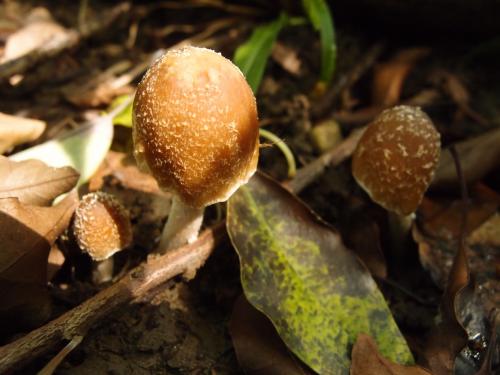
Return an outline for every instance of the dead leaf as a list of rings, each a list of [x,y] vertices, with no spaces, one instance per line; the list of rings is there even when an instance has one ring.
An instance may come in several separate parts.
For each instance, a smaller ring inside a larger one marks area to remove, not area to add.
[[[440,69],[432,73],[431,78],[455,103],[459,108],[461,112],[481,125],[487,125],[488,121],[472,109],[469,104],[470,98],[469,92],[465,85],[457,75],[445,70]]]
[[[113,99],[120,95],[129,94],[134,90],[126,83],[120,84],[118,76],[130,68],[131,62],[127,60],[123,60],[113,65],[104,71],[97,73],[93,78],[84,77],[80,80],[70,83],[61,90],[66,100],[77,106],[85,108],[92,107],[96,107],[110,104]]]
[[[292,375],[311,375],[315,373],[308,368],[297,358],[290,352],[280,338],[274,327],[267,317],[253,307],[242,294],[236,302],[234,308],[230,323],[229,329],[238,360],[242,369],[246,374],[257,375],[279,375],[283,374]]]
[[[402,88],[405,80],[417,62],[428,55],[430,51],[426,48],[412,48],[403,50],[398,53],[390,60],[375,66],[372,91],[372,104],[378,107],[388,107],[397,104],[400,100]]]
[[[382,356],[378,350],[377,346],[373,339],[368,335],[364,334],[359,334],[352,350],[352,363],[350,371],[350,375],[431,375],[431,373],[421,367],[415,366],[405,366],[393,363]]]
[[[103,184],[103,178],[106,176],[111,175],[117,178],[124,187],[140,191],[159,195],[170,196],[170,194],[162,191],[159,187],[157,182],[154,177],[147,173],[141,172],[137,166],[134,158],[130,155],[120,152],[109,150],[103,162],[97,172],[92,177],[89,182],[89,190],[93,191],[101,188]]]
[[[283,44],[278,41],[274,45],[272,51],[272,55],[273,60],[277,62],[281,67],[289,73],[297,77],[300,73],[302,63],[298,56],[297,51]]]
[[[0,294],[2,298],[0,309],[1,322],[0,331],[10,331],[14,327],[31,327],[44,321],[50,312],[48,298],[46,291],[47,275],[47,259],[51,245],[68,225],[73,212],[78,202],[77,193],[73,192],[55,206],[49,207],[39,207],[22,204],[17,198],[8,198],[0,199],[0,227],[9,229],[0,231]]]
[[[479,180],[487,174],[500,166],[500,128],[487,132],[479,136],[457,143],[455,147],[460,158],[462,169],[467,182],[471,183]],[[456,188],[458,185],[457,177],[452,156],[449,150],[442,150],[439,163],[431,186],[434,188]]]
[[[500,248],[500,214],[497,212],[494,214],[479,227],[472,232],[468,238],[469,244],[474,245],[482,245]]]
[[[0,156],[0,198],[6,198],[13,197],[18,198],[21,203],[40,206],[49,206],[55,198],[73,188],[78,180],[79,176],[78,172],[70,167],[54,168],[48,166],[42,162],[37,160],[29,160],[17,162],[10,160],[6,157]]]
[[[0,112],[0,154],[2,154],[17,145],[18,145],[36,140],[44,131],[47,124],[43,121],[8,115]]]
[[[55,22],[47,9],[43,7],[36,7],[27,15],[24,26],[20,29],[9,36],[5,46],[4,56],[0,60],[2,64],[6,62],[20,57],[38,49],[50,49],[51,45],[58,44],[62,40],[72,37],[74,32],[67,29]]]
[[[460,234],[461,214],[461,201],[443,202],[433,201],[429,199],[425,199],[422,203],[419,209],[419,220],[422,231],[429,237],[446,241],[451,241],[458,238]],[[468,211],[467,229],[465,233],[470,233],[479,227],[497,212],[498,205],[496,202],[474,199],[469,206]]]

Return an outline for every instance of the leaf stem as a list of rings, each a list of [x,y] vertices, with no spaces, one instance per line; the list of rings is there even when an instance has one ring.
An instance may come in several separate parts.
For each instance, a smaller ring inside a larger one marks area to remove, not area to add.
[[[292,152],[286,143],[281,139],[273,133],[267,130],[261,128],[259,130],[260,136],[268,140],[278,147],[285,157],[288,167],[288,177],[293,178],[296,173],[296,164],[295,159]]]

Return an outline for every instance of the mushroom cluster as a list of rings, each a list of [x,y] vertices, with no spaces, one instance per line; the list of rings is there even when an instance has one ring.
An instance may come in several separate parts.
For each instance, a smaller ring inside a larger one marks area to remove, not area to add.
[[[150,68],[138,86],[133,109],[133,139],[136,159],[140,168],[152,174],[158,182],[161,188],[174,194],[171,211],[160,241],[159,250],[164,251],[196,240],[202,220],[204,206],[227,200],[231,194],[254,174],[257,165],[259,144],[258,138],[259,132],[255,97],[240,70],[230,61],[212,50],[194,47],[186,47],[169,51]]]

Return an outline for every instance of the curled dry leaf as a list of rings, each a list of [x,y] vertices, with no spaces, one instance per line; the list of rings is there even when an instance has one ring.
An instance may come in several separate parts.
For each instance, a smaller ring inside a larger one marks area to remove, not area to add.
[[[284,69],[289,73],[295,76],[300,75],[300,72],[302,63],[298,56],[298,54],[296,50],[283,44],[278,41],[274,44],[271,55],[274,60]]]
[[[38,49],[50,49],[52,45],[61,43],[61,41],[74,37],[74,31],[68,30],[53,20],[52,16],[46,8],[40,7],[36,7],[27,15],[25,24],[22,28],[10,35],[6,43],[3,57],[0,59],[0,63],[4,63],[8,61],[13,60]]]
[[[37,160],[29,160],[17,162],[10,160],[6,157],[0,156],[0,198],[6,198],[13,197],[18,198],[21,203],[42,206],[49,206],[55,198],[73,188],[78,180],[79,176],[78,172],[70,167],[54,168],[48,166],[42,162]]]
[[[0,113],[0,155],[17,145],[36,140],[45,131],[46,123],[40,120],[24,118]]]
[[[500,166],[500,128],[498,128],[473,138],[457,143],[455,147],[460,157],[461,164],[466,181],[469,183],[477,181]],[[452,156],[449,150],[443,150],[431,187],[436,188],[455,188],[459,186]]]
[[[77,193],[73,192],[58,204],[51,207],[40,207],[22,204],[17,198],[10,198],[0,199],[0,228],[9,228],[0,232],[0,295],[2,299],[0,303],[0,332],[12,329],[17,325],[24,327],[39,324],[48,317],[50,306],[46,290],[47,276],[47,260],[51,245],[68,225],[78,201]]]
[[[311,375],[315,373],[304,365],[299,359],[294,356],[280,338],[274,327],[267,317],[252,306],[243,295],[236,302],[233,311],[229,328],[232,340],[240,366],[246,374],[257,375],[278,375],[282,374],[293,375]]]
[[[160,189],[157,182],[154,177],[149,174],[140,171],[133,156],[120,152],[109,150],[103,162],[98,170],[89,181],[89,190],[93,191],[101,189],[103,185],[103,180],[105,176],[111,175],[118,179],[123,186],[129,189],[133,189],[138,191],[170,197],[170,194],[165,192]]]
[[[375,106],[387,107],[395,105],[399,102],[403,85],[406,78],[417,62],[429,54],[428,48],[412,48],[403,50],[398,53],[390,60],[375,66],[372,93],[372,101]]]
[[[350,375],[431,375],[431,373],[418,366],[405,366],[393,363],[381,355],[375,342],[369,335],[364,334],[360,334],[357,339],[352,351],[352,363],[350,373]]]

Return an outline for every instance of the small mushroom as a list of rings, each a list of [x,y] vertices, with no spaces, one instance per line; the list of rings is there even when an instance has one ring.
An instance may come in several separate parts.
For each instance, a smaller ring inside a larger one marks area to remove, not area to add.
[[[352,172],[357,182],[370,196],[374,201],[386,209],[402,216],[408,215],[414,212],[420,203],[432,179],[439,160],[440,152],[440,136],[429,117],[419,107],[403,106],[398,106],[384,111],[370,124],[360,140],[353,156],[352,165]]]
[[[165,251],[192,242],[197,238],[202,221],[204,207],[214,203],[226,201],[239,186],[246,183],[256,170],[259,145],[258,137],[259,131],[255,97],[240,70],[230,61],[212,50],[194,47],[186,47],[169,51],[150,68],[138,86],[133,109],[133,137],[136,159],[140,168],[152,174],[164,190],[174,194],[171,211],[160,240],[159,251]]]
[[[385,110],[370,124],[360,140],[353,156],[352,165],[352,173],[359,185],[367,192],[371,199],[389,211],[389,226],[395,254],[402,253],[407,236],[413,220],[413,214],[421,202],[424,194],[432,180],[439,161],[440,153],[440,135],[436,130],[431,120],[420,108],[402,105]]]
[[[129,215],[125,209],[112,195],[102,192],[94,192],[83,196],[76,210],[73,225],[73,233],[77,243],[81,250],[88,254],[94,262],[93,276],[93,280],[98,283],[110,280],[113,273],[113,261],[111,256],[117,252],[122,250],[130,245],[132,241],[132,230]]]

